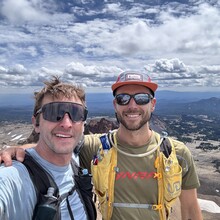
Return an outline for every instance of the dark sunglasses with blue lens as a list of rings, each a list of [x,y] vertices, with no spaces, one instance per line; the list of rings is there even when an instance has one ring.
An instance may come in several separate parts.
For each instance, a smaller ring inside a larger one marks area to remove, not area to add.
[[[143,93],[139,93],[131,95],[129,94],[124,93],[122,94],[117,94],[115,97],[116,101],[118,105],[128,105],[132,97],[134,99],[136,104],[139,105],[145,105],[149,103],[153,98],[154,97],[150,94]]]
[[[75,122],[81,122],[86,120],[88,112],[87,108],[80,104],[71,102],[52,102],[44,105],[37,111],[35,116],[38,114],[42,113],[44,119],[51,122],[57,122],[61,121],[64,117],[65,114],[67,113],[72,121]]]

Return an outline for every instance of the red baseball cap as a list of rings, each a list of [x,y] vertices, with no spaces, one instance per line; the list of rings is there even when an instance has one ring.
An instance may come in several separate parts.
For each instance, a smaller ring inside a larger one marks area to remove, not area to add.
[[[126,72],[122,72],[118,77],[116,81],[112,86],[113,95],[115,95],[116,89],[120,87],[120,86],[127,85],[140,85],[144,86],[148,88],[152,91],[154,97],[154,93],[158,87],[159,86],[155,83],[151,82],[151,80],[149,76],[141,73],[129,71],[124,71]]]

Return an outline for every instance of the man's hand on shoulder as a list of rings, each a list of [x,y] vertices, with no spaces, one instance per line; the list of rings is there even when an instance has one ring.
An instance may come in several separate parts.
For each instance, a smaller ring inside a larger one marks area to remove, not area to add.
[[[12,158],[16,158],[17,161],[23,162],[25,155],[25,150],[23,149],[29,148],[34,146],[34,144],[26,144],[28,145],[18,146],[8,146],[4,149],[0,151],[0,163],[3,163],[4,161],[5,166],[11,166],[12,164]]]

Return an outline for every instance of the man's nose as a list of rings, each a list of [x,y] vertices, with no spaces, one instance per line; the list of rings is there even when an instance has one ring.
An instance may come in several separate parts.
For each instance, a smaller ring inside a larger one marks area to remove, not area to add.
[[[133,97],[132,97],[129,102],[128,105],[130,107],[136,107],[137,105]]]
[[[72,127],[73,122],[70,117],[68,113],[65,113],[65,114],[63,118],[60,123],[61,123],[61,126],[66,127]]]

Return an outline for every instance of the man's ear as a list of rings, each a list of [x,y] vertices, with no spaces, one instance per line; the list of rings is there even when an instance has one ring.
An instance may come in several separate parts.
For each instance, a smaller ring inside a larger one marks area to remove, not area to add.
[[[153,98],[151,101],[151,111],[152,113],[155,109],[156,103],[156,98]]]
[[[116,110],[116,104],[117,104],[115,99],[113,99],[113,105]]]
[[[36,133],[40,133],[39,128],[39,118],[37,118],[34,116],[32,116],[32,123],[34,126],[35,131]]]

